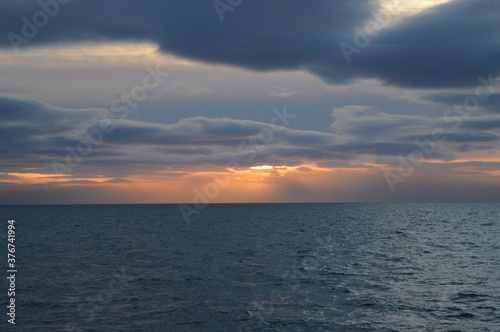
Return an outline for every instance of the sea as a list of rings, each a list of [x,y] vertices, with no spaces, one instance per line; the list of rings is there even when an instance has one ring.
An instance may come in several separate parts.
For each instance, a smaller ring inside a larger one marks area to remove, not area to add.
[[[186,222],[177,205],[32,205],[0,206],[2,266],[0,331],[325,331],[368,332],[411,331],[500,331],[500,203],[480,203],[351,203],[319,204],[212,204],[200,209]],[[11,281],[7,266],[8,220],[13,220],[15,236],[15,296],[7,296]],[[15,325],[8,322],[11,298],[15,299]]]

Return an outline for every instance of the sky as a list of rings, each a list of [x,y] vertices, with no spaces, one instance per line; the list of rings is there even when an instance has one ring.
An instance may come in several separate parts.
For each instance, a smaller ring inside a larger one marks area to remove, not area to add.
[[[209,203],[266,202],[500,202],[500,2],[496,0],[214,0],[119,0],[60,0],[22,1],[0,0],[0,204],[180,203],[190,203],[198,209]]]

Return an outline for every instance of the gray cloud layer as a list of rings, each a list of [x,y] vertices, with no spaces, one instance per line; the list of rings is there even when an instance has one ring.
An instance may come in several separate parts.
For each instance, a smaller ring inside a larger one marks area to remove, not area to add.
[[[362,106],[351,106],[333,111],[333,133],[291,129],[261,122],[223,118],[215,119],[202,117],[186,118],[174,124],[164,124],[122,119],[106,119],[107,111],[98,109],[63,109],[33,100],[0,96],[0,157],[3,167],[0,171],[6,173],[32,168],[38,172],[53,173],[51,165],[53,161],[64,163],[70,151],[87,151],[90,145],[90,153],[80,153],[85,164],[92,167],[76,167],[77,172],[104,172],[114,176],[124,176],[131,172],[153,170],[163,170],[170,166],[180,171],[185,167],[225,166],[229,160],[237,160],[241,166],[252,166],[265,164],[294,166],[306,163],[334,160],[343,161],[353,160],[362,155],[394,157],[400,155],[407,155],[416,149],[415,140],[425,140],[431,137],[432,128],[442,127],[447,133],[446,143],[441,145],[430,158],[452,159],[454,153],[485,149],[493,150],[498,145],[500,124],[498,116],[462,119],[461,128],[452,129],[453,122],[438,119],[413,116],[393,115],[374,111]],[[489,131],[477,131],[487,127]]]
[[[35,45],[94,40],[146,40],[156,42],[163,51],[206,62],[227,64],[258,70],[286,70],[305,69],[318,75],[329,82],[341,82],[352,79],[374,77],[394,85],[414,87],[446,87],[475,86],[478,75],[498,75],[500,71],[500,2],[493,0],[457,0],[417,15],[385,30],[361,43],[356,43],[359,32],[356,27],[363,29],[367,22],[374,21],[371,13],[379,4],[373,0],[319,0],[313,1],[291,0],[260,0],[244,1],[232,11],[225,12],[224,21],[220,21],[211,1],[183,0],[152,0],[145,2],[131,0],[109,1],[87,0],[73,0],[68,4],[59,6],[59,13],[33,37],[28,39],[28,45]],[[6,34],[12,32],[22,36],[23,16],[32,21],[33,15],[41,10],[38,1],[20,1],[0,0],[0,29],[1,33],[0,46],[5,48],[12,46]],[[358,48],[360,52],[352,55],[352,62],[348,64],[339,46],[343,41]]]

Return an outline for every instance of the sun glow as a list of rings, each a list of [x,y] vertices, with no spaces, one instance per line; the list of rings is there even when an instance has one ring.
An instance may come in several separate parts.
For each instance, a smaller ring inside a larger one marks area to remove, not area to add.
[[[382,11],[387,14],[391,14],[398,18],[417,14],[425,10],[439,5],[445,3],[452,1],[450,0],[409,0],[405,1],[397,0],[382,0],[381,3]]]
[[[24,184],[28,183],[33,184],[40,183],[44,183],[52,181],[56,181],[60,179],[57,175],[51,174],[29,173],[3,173],[7,177],[0,181],[1,182],[6,182]],[[63,177],[69,177],[69,175],[60,175]]]
[[[270,170],[274,168],[273,166],[265,165],[261,166],[259,166],[251,167],[252,170]]]
[[[151,43],[110,43],[106,44],[90,43],[80,43],[82,44],[68,45],[50,46],[22,49],[23,51],[16,54],[15,63],[21,63],[26,66],[35,67],[39,66],[48,67],[81,67],[100,66],[104,65],[111,66],[121,66],[142,65],[145,63],[158,63],[164,66],[179,67],[194,67],[200,65],[200,63],[175,56],[158,51],[158,45]],[[12,65],[13,59],[9,51],[0,51],[0,64],[5,66]]]
[[[68,184],[75,184],[79,182],[84,183],[94,183],[99,184],[113,179],[113,178],[101,176],[93,178],[76,178],[69,174],[55,174],[33,173],[3,173],[5,179],[0,179],[0,183],[3,182],[7,182],[21,184],[44,184],[49,183],[61,185]]]

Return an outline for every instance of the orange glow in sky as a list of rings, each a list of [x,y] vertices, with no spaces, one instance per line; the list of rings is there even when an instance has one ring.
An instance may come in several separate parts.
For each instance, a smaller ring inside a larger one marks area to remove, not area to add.
[[[273,169],[273,166],[263,165],[265,166],[259,166],[251,167],[252,170],[264,170]]]

